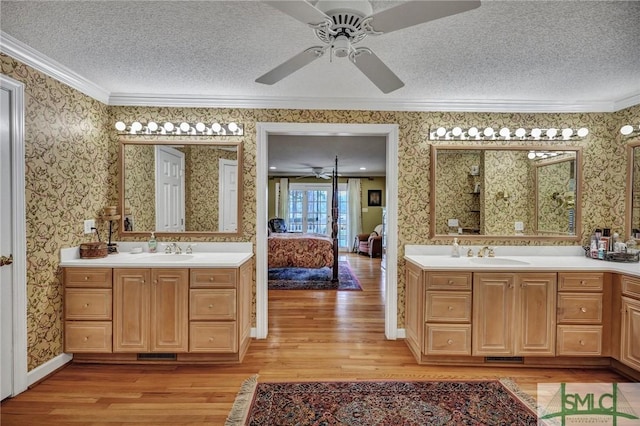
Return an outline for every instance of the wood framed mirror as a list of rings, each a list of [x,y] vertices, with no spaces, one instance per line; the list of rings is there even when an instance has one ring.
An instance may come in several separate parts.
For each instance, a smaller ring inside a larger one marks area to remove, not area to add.
[[[636,240],[640,235],[640,139],[634,139],[627,144],[627,171],[625,221],[625,235],[622,237],[625,242],[632,234]]]
[[[581,185],[581,148],[560,146],[447,146],[431,145],[431,151],[430,238],[451,238],[458,235],[467,239],[542,239],[579,241],[581,237],[580,215]]]
[[[119,171],[120,176],[119,193],[120,213],[120,236],[147,236],[153,231],[158,236],[240,235],[241,225],[242,180],[243,160],[242,142],[181,139],[171,138],[150,140],[146,139],[122,138],[120,142]]]

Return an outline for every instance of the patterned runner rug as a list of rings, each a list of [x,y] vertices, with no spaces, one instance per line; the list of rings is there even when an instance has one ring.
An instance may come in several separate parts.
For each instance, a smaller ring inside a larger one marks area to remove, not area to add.
[[[299,268],[295,267],[285,268],[269,268],[268,273],[268,289],[274,290],[363,290],[357,278],[353,273],[347,261],[339,261],[338,283],[331,283],[332,273],[332,269],[327,267],[321,268]]]
[[[347,425],[351,426],[392,425],[537,425],[534,399],[518,389],[515,383],[507,379],[491,381],[411,381],[314,382],[298,383],[257,383],[257,375],[245,381],[224,426],[299,425]]]

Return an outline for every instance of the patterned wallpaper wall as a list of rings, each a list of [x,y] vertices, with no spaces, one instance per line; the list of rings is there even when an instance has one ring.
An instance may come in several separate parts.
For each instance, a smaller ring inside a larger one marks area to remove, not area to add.
[[[263,109],[134,107],[108,107],[5,56],[0,54],[1,73],[26,83],[26,128],[28,290],[29,369],[35,368],[62,352],[61,321],[61,287],[58,261],[60,248],[77,245],[87,239],[82,233],[82,220],[96,216],[103,206],[117,204],[117,177],[118,139],[113,128],[114,121],[165,120],[239,122],[245,125],[243,169],[242,232],[239,237],[200,237],[204,241],[255,241],[256,211],[256,122],[368,123],[395,123],[399,125],[398,250],[398,325],[404,327],[404,245],[409,244],[429,244],[429,185],[430,153],[429,128],[438,126],[550,127],[554,126],[589,127],[589,138],[569,144],[584,147],[583,242],[596,226],[621,230],[624,222],[626,159],[625,142],[618,133],[621,123],[640,121],[640,106],[615,113],[540,114],[498,113],[279,110]],[[489,238],[477,243],[499,245],[506,242]],[[542,244],[524,239],[508,244]]]
[[[125,188],[125,214],[130,218],[132,225],[132,231],[139,231],[155,229],[155,184],[154,179],[155,173],[154,169],[155,159],[154,147],[147,145],[143,145],[127,144],[124,152]],[[117,205],[118,201],[113,204]]]
[[[574,173],[574,160],[572,156],[561,161],[551,162],[543,162],[536,166],[537,212],[537,216],[538,230],[542,232],[570,234],[569,221],[570,211],[573,211],[575,207],[575,184],[572,184]]]

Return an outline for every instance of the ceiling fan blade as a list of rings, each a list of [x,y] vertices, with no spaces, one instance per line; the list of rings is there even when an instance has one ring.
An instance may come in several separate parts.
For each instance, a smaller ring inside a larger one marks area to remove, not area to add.
[[[404,83],[388,68],[384,62],[380,59],[368,48],[360,48],[356,50],[356,54],[350,56],[350,59],[360,71],[364,73],[384,94],[389,93],[404,86]]]
[[[327,47],[315,46],[300,53],[259,77],[255,81],[259,83],[271,85],[279,81],[317,59],[323,55]]]
[[[373,19],[371,23],[372,28],[378,32],[387,33],[437,19],[471,10],[480,6],[481,2],[478,0],[456,1],[446,0],[440,1],[411,0],[372,15]]]
[[[273,7],[305,24],[318,24],[322,23],[327,19],[329,19],[327,15],[306,1],[304,0],[296,0],[274,1],[263,0],[263,2]]]

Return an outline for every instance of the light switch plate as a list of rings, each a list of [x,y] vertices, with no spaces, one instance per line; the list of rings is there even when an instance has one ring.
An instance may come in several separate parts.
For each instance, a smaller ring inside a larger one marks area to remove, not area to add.
[[[450,219],[448,219],[448,226],[451,227],[456,227],[456,229],[459,225],[459,223],[458,219],[454,218]]]
[[[84,220],[84,234],[90,234],[94,231],[91,229],[95,227],[95,221],[94,219]]]
[[[523,222],[520,221],[516,221],[514,227],[516,232],[517,231],[522,231],[524,230],[524,226]]]

